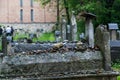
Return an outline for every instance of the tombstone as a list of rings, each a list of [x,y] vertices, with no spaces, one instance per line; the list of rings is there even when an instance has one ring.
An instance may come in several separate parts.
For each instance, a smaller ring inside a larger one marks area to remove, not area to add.
[[[61,28],[62,32],[62,41],[66,40],[66,29],[67,23],[65,19],[65,15],[62,15],[62,30]]]
[[[103,64],[104,69],[108,71],[112,69],[110,68],[111,64],[111,59],[110,55],[111,57],[110,50],[110,34],[109,33],[106,29],[106,25],[100,25],[96,28],[95,32],[96,31],[95,35],[96,45],[96,47],[97,45],[102,53],[103,59],[104,66]]]
[[[120,30],[117,30],[117,40],[120,40]]]
[[[72,11],[71,23],[72,29],[72,41],[76,41],[77,39],[77,24],[76,19],[74,13],[74,11]]]
[[[7,34],[3,33],[2,38],[2,51],[4,54],[5,57],[7,54],[7,40],[6,35]]]
[[[83,32],[79,35],[80,41],[85,42],[86,41],[85,38],[85,34]]]
[[[94,48],[94,29],[92,21],[92,19],[96,17],[97,16],[91,13],[83,13],[80,15],[86,18],[85,25],[85,36],[89,44],[89,47]]]
[[[117,23],[110,23],[109,22],[108,27],[110,34],[110,38],[112,41],[117,39],[117,35],[118,25]]]
[[[37,34],[33,33],[30,33],[29,36],[30,39],[36,38],[37,40]]]
[[[61,38],[61,36],[60,38],[61,32],[59,31],[55,31],[55,37],[57,42],[60,42]]]

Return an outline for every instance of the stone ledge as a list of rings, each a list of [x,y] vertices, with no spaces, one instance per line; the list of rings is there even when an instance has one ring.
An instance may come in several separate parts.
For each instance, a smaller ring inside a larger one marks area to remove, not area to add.
[[[9,80],[13,79],[12,80],[16,79],[14,80],[18,79],[19,80],[96,80],[100,79],[101,80],[105,80],[109,78],[111,80],[116,80],[117,76],[120,75],[120,73],[112,71],[106,71],[106,72],[94,74],[77,74],[79,73],[75,74],[77,73],[62,74],[54,74],[47,76],[48,75],[43,76],[45,75],[35,75],[40,77],[31,76],[33,75],[25,76],[8,75],[4,76],[6,75],[0,75],[1,79],[0,77],[1,80],[6,80],[5,78],[7,78],[7,80]]]
[[[103,61],[102,56],[100,51],[87,51],[83,52],[74,52],[58,53],[42,53],[38,55],[27,55],[19,54],[8,56],[3,57],[3,60],[1,66],[2,64],[1,68],[1,72],[8,73],[14,73],[18,74],[22,72],[22,73],[26,73],[26,75],[29,71],[29,73],[33,72],[34,73],[39,72],[41,74],[45,74],[57,72],[59,73],[68,72],[74,72],[82,70],[87,70],[102,69],[103,64],[102,61]]]

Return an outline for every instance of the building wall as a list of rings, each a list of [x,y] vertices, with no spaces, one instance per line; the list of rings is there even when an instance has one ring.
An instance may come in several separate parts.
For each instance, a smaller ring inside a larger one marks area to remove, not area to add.
[[[33,5],[31,8],[30,0],[23,0],[23,5],[21,8],[20,3],[20,0],[11,0],[13,1],[9,0],[0,0],[0,23],[21,23],[20,18],[20,11],[22,8],[23,12],[23,19],[22,23],[29,23],[40,22],[44,22],[42,23],[47,22],[56,22],[56,13],[57,15],[56,11],[58,10],[50,11],[52,9],[49,7],[42,7],[38,2],[34,1],[33,0]],[[31,9],[33,9],[33,21],[31,21]]]

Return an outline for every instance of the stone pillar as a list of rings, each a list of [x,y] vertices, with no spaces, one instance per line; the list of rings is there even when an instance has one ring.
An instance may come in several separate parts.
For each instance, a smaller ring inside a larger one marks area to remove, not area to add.
[[[118,30],[117,33],[117,40],[120,40],[120,30]]]
[[[7,40],[6,35],[7,34],[3,33],[2,40],[2,51],[4,56],[8,55],[7,54]]]
[[[62,15],[62,30],[61,28],[62,32],[62,41],[66,40],[66,29],[67,23],[65,19],[65,17],[66,16]]]
[[[66,33],[67,31],[66,36],[66,37],[68,41],[72,41],[72,29],[70,24],[68,24],[67,27],[66,31],[67,29]]]
[[[103,59],[103,66],[106,71],[110,71],[111,69],[111,60],[110,47],[110,36],[109,32],[105,29],[104,25],[101,26],[100,24],[100,26],[96,28],[96,35],[95,36],[96,40],[96,44],[100,49],[102,53]]]
[[[88,25],[89,27],[89,21],[86,17],[85,26],[85,36],[88,41],[88,36],[89,36],[88,32],[89,28]]]
[[[72,29],[72,41],[76,41],[77,39],[77,24],[76,19],[74,14],[74,10],[72,13],[71,22],[72,27],[71,25]]]
[[[61,40],[61,35],[60,37],[61,33],[60,31],[55,31],[55,34],[56,42],[60,42]]]
[[[96,15],[89,13],[83,13],[80,15],[86,18],[85,25],[85,35],[87,42],[88,40],[89,47],[94,48],[94,30],[93,26],[92,19],[96,17]]]
[[[104,32],[103,35],[103,46],[100,47],[103,47],[102,53],[103,51],[104,55],[103,53],[104,62],[104,69],[108,71],[111,70],[111,60],[110,47],[110,37],[109,32]]]
[[[118,31],[114,30],[111,30],[111,39],[112,41],[117,39],[117,33],[116,32]]]
[[[108,29],[110,33],[110,37],[112,41],[117,39],[117,31],[119,28],[118,29],[118,24],[116,23],[108,23]]]
[[[89,44],[89,47],[94,48],[94,30],[93,26],[92,19],[88,18],[86,18],[85,25],[85,36]]]
[[[93,24],[91,19],[89,19],[88,28],[88,36],[89,34],[88,38],[89,42],[89,47],[94,48],[94,31]]]

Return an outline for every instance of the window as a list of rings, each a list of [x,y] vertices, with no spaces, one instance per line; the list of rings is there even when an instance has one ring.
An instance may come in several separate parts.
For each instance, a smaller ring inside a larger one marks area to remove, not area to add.
[[[20,7],[23,7],[23,0],[20,0]]]
[[[31,9],[31,21],[33,21],[34,16],[33,15],[34,11],[33,13],[33,9]]]
[[[23,19],[23,9],[21,9],[20,12],[20,20],[22,23]]]
[[[33,7],[33,0],[30,0],[30,6]]]

